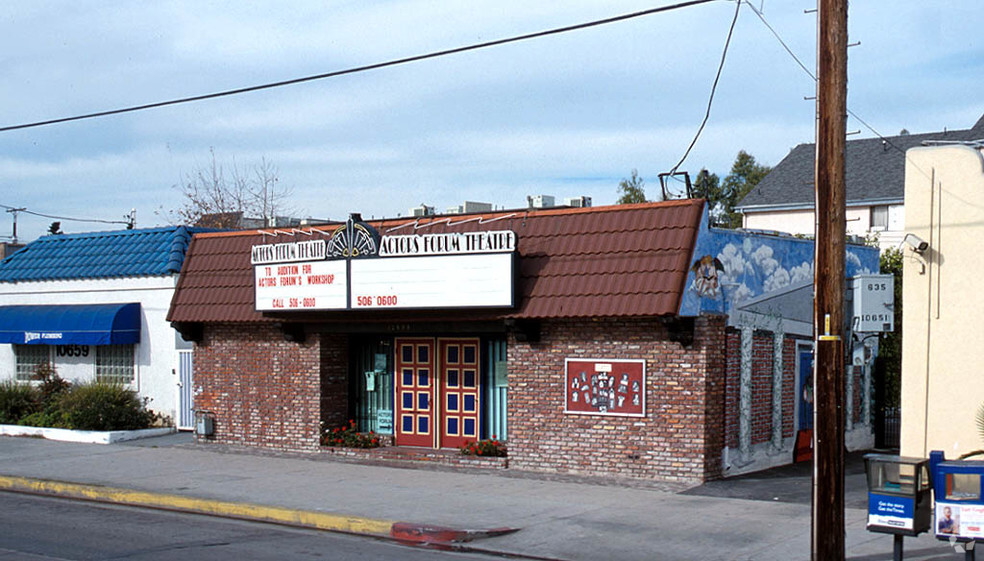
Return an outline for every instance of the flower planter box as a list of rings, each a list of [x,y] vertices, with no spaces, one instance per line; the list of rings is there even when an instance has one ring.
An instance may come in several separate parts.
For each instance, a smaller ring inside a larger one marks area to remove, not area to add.
[[[456,450],[435,450],[389,446],[365,449],[357,448],[327,447],[321,447],[321,452],[332,456],[361,461],[426,464],[487,469],[508,469],[508,457],[493,457],[464,455]]]

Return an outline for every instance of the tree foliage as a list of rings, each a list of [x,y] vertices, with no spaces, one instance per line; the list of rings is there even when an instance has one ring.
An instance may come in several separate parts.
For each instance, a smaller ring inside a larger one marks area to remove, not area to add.
[[[175,210],[157,212],[173,224],[197,224],[206,214],[211,216],[209,226],[231,228],[239,227],[239,217],[262,219],[265,226],[271,225],[274,217],[292,212],[287,203],[293,191],[279,183],[279,169],[265,158],[256,163],[241,165],[233,159],[231,166],[225,166],[217,161],[214,149],[210,149],[210,161],[205,165],[199,165],[183,176],[180,183],[172,186],[182,194],[183,204]]]
[[[712,224],[717,225],[717,216],[720,212],[718,202],[722,200],[723,195],[718,174],[710,173],[706,168],[702,168],[698,173],[693,183],[693,193],[695,197],[707,199],[710,211],[710,217]]]
[[[884,392],[882,402],[885,407],[898,407],[900,402],[901,384],[902,330],[902,282],[903,252],[895,247],[880,253],[880,273],[885,274],[892,274],[894,278],[894,331],[884,334],[879,343],[879,354],[876,368],[880,370],[878,377],[882,379],[882,387],[879,391]]]
[[[759,164],[755,157],[740,149],[732,166],[729,174],[723,180],[720,191],[720,198],[714,202],[720,217],[719,225],[732,228],[741,227],[741,214],[735,211],[735,206],[772,170],[770,166]]]
[[[632,169],[631,174],[631,178],[623,178],[620,182],[618,187],[619,197],[616,203],[621,204],[641,203],[646,202],[646,199],[644,190],[645,182],[638,174],[637,169]]]
[[[704,167],[695,177],[692,190],[695,197],[703,198],[708,201],[710,220],[713,226],[729,228],[739,228],[742,224],[742,215],[734,210],[739,202],[772,170],[770,166],[759,164],[753,156],[741,149],[737,155],[729,173],[722,181],[718,175],[710,172]]]

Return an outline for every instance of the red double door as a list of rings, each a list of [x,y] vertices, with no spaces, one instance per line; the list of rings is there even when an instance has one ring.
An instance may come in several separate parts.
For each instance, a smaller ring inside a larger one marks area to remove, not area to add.
[[[456,448],[479,439],[480,429],[481,370],[480,343],[476,338],[400,338],[395,340],[396,400],[396,445],[437,448]]]

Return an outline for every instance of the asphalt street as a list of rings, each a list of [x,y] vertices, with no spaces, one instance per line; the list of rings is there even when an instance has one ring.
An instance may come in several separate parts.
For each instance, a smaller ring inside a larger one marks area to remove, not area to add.
[[[677,485],[598,478],[590,479],[507,470],[441,469],[423,465],[410,468],[347,462],[317,453],[281,453],[249,448],[194,444],[186,434],[111,445],[67,443],[30,438],[0,437],[0,489],[49,494],[264,520],[391,539],[401,527],[421,541],[450,543],[452,539],[478,550],[499,554],[576,561],[690,560],[704,558],[728,560],[783,561],[810,558],[811,512],[809,471],[804,464],[742,476],[689,489]],[[858,455],[851,455],[848,468],[845,540],[848,559],[871,561],[892,559],[892,536],[867,532],[866,492]],[[906,560],[957,559],[963,553],[929,535],[906,539]],[[516,529],[501,536],[491,530]]]

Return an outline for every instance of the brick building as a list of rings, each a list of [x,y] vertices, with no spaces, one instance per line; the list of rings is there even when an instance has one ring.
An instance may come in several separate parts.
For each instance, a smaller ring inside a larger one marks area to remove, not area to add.
[[[382,434],[388,450],[454,449],[466,443],[495,436],[508,442],[510,469],[697,482],[760,466],[755,445],[768,440],[788,464],[795,415],[796,337],[774,321],[772,333],[728,323],[732,307],[754,302],[765,287],[782,288],[812,270],[812,243],[708,229],[704,201],[689,200],[579,209],[526,210],[365,222],[355,216],[346,223],[314,228],[207,234],[194,237],[167,317],[195,346],[196,407],[215,417],[215,433],[205,441],[298,450],[319,450],[319,431],[355,420],[360,430]],[[877,265],[877,250],[861,251],[856,273]],[[747,354],[749,336],[762,340]]]

